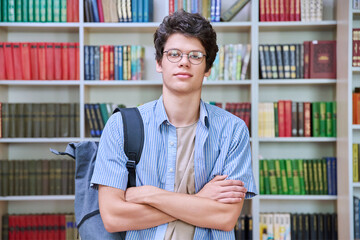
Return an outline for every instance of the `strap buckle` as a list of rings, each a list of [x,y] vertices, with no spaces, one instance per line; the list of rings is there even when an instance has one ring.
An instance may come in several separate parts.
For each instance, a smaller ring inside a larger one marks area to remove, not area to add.
[[[127,169],[132,168],[130,169],[135,169],[136,167],[136,162],[133,160],[128,160],[126,164]]]

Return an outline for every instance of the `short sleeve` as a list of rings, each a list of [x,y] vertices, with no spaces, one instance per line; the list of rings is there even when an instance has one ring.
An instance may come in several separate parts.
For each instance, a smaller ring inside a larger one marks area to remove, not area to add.
[[[128,172],[126,168],[127,157],[124,151],[123,125],[122,118],[120,113],[116,113],[111,116],[107,122],[105,126],[102,134],[100,139],[96,161],[93,175],[91,181],[91,185],[103,185],[121,189],[125,191],[127,186],[128,176]]]

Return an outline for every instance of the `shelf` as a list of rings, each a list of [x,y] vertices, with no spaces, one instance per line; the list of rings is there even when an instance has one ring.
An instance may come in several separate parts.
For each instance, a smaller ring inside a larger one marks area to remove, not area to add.
[[[352,67],[352,71],[355,72],[360,72],[360,67]]]
[[[29,80],[31,81],[23,80],[0,80],[0,85],[9,85],[14,86],[12,85],[25,86],[23,85],[28,86],[78,86],[80,85],[80,81],[79,80],[75,81],[64,81],[66,80],[58,81],[53,80],[55,81],[46,80],[48,81],[34,80]]]
[[[81,138],[0,138],[0,143],[61,143],[78,142],[82,140]]]
[[[360,130],[360,124],[353,124],[352,127],[353,130]]]
[[[259,80],[259,85],[299,85],[320,84],[328,84],[328,85],[332,84],[336,84],[336,79],[284,79],[274,80],[271,79],[267,80]]]
[[[59,201],[66,200],[74,200],[76,196],[72,195],[40,195],[38,196],[12,196],[0,197],[0,201],[40,201],[57,200],[61,200]]]
[[[360,182],[353,182],[353,187],[356,188],[360,188]]]
[[[134,81],[128,80],[130,81],[114,80],[109,81],[91,80],[87,80],[83,82],[85,86],[162,86],[163,82],[161,81],[152,81],[148,80]],[[203,85],[205,86],[209,85],[226,86],[247,85],[251,85],[252,80],[240,80],[238,81],[204,81]]]
[[[337,196],[325,195],[259,195],[259,199],[262,200],[302,200],[300,201],[307,200],[337,200]]]
[[[275,138],[259,138],[259,142],[336,142],[336,138],[332,137],[279,137]]]
[[[60,32],[79,32],[79,28],[80,24],[78,23],[41,23],[35,22],[37,23],[17,22],[0,22],[0,29],[7,29],[8,32],[30,32],[34,31],[39,32],[45,32],[45,33],[53,31]]]
[[[352,10],[353,14],[360,14],[360,10],[356,9],[354,9]]]
[[[337,23],[337,21],[333,20],[327,20],[329,21],[308,22],[303,22],[299,21],[293,22],[259,22],[259,31],[292,31],[296,30],[313,31],[322,31],[332,29],[336,29]]]

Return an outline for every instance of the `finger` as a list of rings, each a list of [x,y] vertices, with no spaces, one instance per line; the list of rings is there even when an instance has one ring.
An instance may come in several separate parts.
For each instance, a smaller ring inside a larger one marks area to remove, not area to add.
[[[240,198],[226,198],[218,200],[217,201],[222,203],[229,204],[239,203],[244,199]]]
[[[224,180],[221,182],[221,186],[243,186],[245,185],[244,182],[243,182],[240,180]]]
[[[245,198],[246,193],[240,192],[224,192],[226,193],[222,193],[217,196],[217,200],[229,198]]]
[[[221,188],[221,192],[236,192],[247,193],[247,189],[245,187],[239,186],[222,186]]]
[[[226,179],[227,177],[227,175],[216,175],[211,181],[213,182],[218,181],[222,181]]]

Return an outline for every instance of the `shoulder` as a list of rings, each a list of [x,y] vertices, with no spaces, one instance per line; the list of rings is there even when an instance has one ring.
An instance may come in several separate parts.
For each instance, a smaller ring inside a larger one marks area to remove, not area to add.
[[[233,114],[223,109],[211,104],[205,103],[205,106],[207,111],[209,124],[213,127],[213,126],[222,127],[229,124],[234,127],[246,127],[245,122],[241,119]]]

